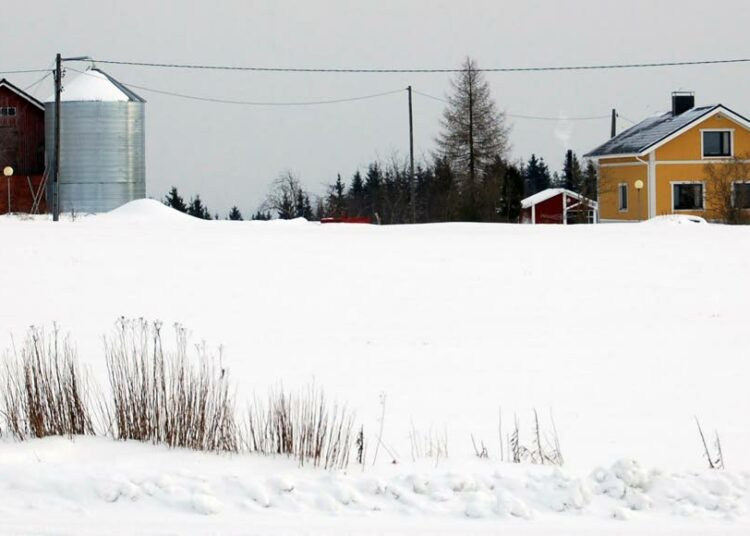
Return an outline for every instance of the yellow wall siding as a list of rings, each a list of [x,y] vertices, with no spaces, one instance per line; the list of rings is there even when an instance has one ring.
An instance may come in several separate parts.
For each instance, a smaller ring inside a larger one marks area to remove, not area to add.
[[[716,207],[711,206],[712,196],[712,186],[709,182],[705,168],[706,164],[721,162],[721,158],[703,158],[702,151],[701,131],[707,129],[728,129],[733,131],[733,143],[734,155],[741,158],[750,156],[750,131],[723,115],[717,115],[702,122],[678,137],[656,150],[656,215],[677,213],[697,215],[709,219],[717,218]],[[682,181],[704,181],[704,192],[705,206],[703,211],[673,211],[672,183]],[[665,163],[675,161],[691,161],[694,163]]]
[[[684,214],[691,214],[703,217],[707,217],[705,210],[701,211],[673,211],[672,196],[672,183],[684,181],[706,181],[704,163],[696,164],[657,165],[656,170],[656,216],[675,213]]]
[[[734,129],[734,154],[740,156],[750,154],[750,131],[721,114],[704,121],[656,150],[656,161],[665,161],[703,160],[701,149],[702,149],[701,130],[708,129]],[[711,161],[716,159],[707,159]]]
[[[643,164],[617,167],[609,167],[605,164],[612,164],[614,159],[603,159],[600,161],[599,176],[599,214],[601,220],[612,220],[635,221],[648,218],[648,203],[647,166]],[[628,210],[621,212],[619,208],[618,185],[625,182],[628,186]],[[639,195],[636,190],[634,184],[638,180],[643,181],[644,186],[640,193],[640,216],[639,213]],[[629,160],[637,162],[634,158]]]

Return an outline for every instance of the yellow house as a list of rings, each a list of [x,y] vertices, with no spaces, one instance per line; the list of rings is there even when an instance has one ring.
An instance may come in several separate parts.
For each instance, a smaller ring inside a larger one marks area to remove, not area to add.
[[[711,163],[726,167],[750,159],[750,120],[721,105],[694,107],[694,95],[690,93],[673,93],[672,98],[672,110],[646,119],[611,139],[585,156],[598,162],[599,173],[599,208],[601,221],[636,221],[666,214],[684,214],[701,216],[707,219],[717,219],[719,196],[711,194],[720,188],[706,166]],[[742,203],[741,209],[750,208],[750,183],[739,177],[731,185],[731,203]]]

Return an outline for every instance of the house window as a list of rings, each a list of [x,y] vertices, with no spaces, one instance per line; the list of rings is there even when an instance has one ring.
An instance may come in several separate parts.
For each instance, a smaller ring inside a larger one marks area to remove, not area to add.
[[[0,107],[0,116],[5,117],[11,117],[16,115],[16,108],[14,107]]]
[[[618,203],[619,211],[624,212],[628,211],[628,188],[626,183],[622,183],[618,185]]]
[[[732,145],[731,141],[732,133],[731,131],[705,131],[702,133],[703,137],[703,157],[728,157],[732,155]]]
[[[750,183],[746,182],[735,182],[733,185],[732,199],[734,208],[743,209],[750,209]]]
[[[673,210],[704,210],[704,187],[703,183],[695,182],[687,183],[673,183]]]

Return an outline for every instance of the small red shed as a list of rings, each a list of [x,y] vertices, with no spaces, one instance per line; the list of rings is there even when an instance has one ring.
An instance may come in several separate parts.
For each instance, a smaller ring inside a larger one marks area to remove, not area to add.
[[[46,210],[44,195],[45,154],[44,105],[36,99],[3,78],[0,82],[0,213],[17,212],[42,212]],[[3,170],[10,166],[13,170],[12,177],[4,177]]]
[[[598,203],[570,190],[562,188],[549,188],[522,200],[521,223],[536,224],[553,224],[598,223]]]

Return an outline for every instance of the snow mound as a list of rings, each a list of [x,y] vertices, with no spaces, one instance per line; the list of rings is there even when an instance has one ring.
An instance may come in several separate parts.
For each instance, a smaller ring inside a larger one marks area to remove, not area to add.
[[[39,519],[29,525],[30,510],[45,512],[44,520],[59,523],[67,512],[87,512],[90,517],[129,523],[136,519],[152,524],[147,533],[173,532],[176,519],[199,524],[199,518],[210,516],[217,533],[258,519],[251,516],[265,511],[265,521],[286,519],[303,526],[315,515],[339,519],[342,533],[360,533],[363,526],[387,520],[398,525],[406,521],[424,523],[431,519],[441,524],[454,520],[525,521],[541,530],[532,534],[556,534],[560,531],[541,531],[575,517],[581,526],[593,527],[603,515],[620,521],[637,520],[650,526],[653,522],[684,519],[705,524],[718,521],[721,531],[700,531],[726,535],[727,521],[734,521],[732,528],[745,535],[750,524],[750,474],[719,471],[668,474],[641,466],[636,460],[624,460],[594,470],[589,477],[577,478],[562,467],[445,461],[446,468],[397,469],[367,468],[382,475],[377,481],[357,468],[348,473],[300,469],[292,478],[284,474],[295,465],[288,460],[247,455],[225,457],[138,443],[79,437],[73,443],[64,438],[50,438],[22,443],[0,441],[0,503],[6,524],[25,527],[28,532],[37,532]],[[457,535],[472,532],[475,525],[455,525]]]
[[[100,218],[105,218],[109,220],[120,220],[130,222],[155,223],[171,223],[198,222],[203,221],[169,207],[158,201],[151,199],[138,199],[130,202],[107,213],[97,216]]]
[[[658,225],[672,225],[695,224],[707,224],[707,222],[704,218],[697,216],[672,214],[668,215],[658,216],[642,222],[643,224]]]

